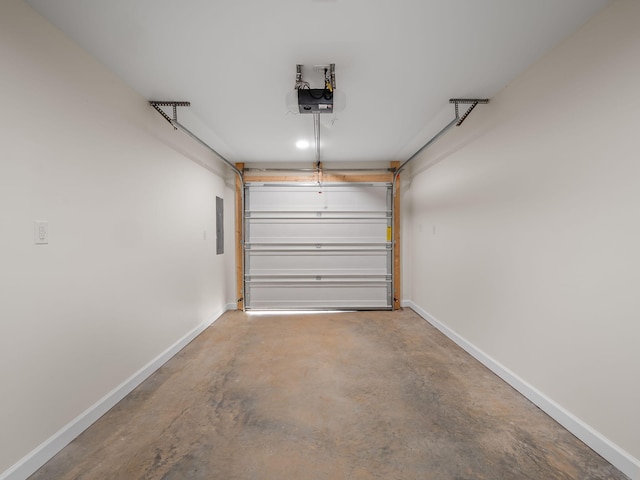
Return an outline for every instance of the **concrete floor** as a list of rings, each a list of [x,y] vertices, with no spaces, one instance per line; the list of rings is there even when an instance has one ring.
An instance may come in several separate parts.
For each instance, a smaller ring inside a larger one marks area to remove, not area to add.
[[[48,479],[240,479],[307,480],[332,479],[438,480],[489,479],[625,479],[623,475],[414,313],[408,310],[397,312],[365,312],[307,315],[250,316],[230,311],[30,478],[34,480]]]

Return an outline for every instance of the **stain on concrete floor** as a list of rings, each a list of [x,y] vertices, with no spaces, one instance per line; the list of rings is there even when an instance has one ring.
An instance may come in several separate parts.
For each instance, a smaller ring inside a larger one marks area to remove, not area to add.
[[[620,479],[628,478],[410,310],[394,312],[362,312],[326,314],[250,316],[238,311],[227,313],[32,476],[30,480],[148,479],[267,480],[374,479],[397,480]]]

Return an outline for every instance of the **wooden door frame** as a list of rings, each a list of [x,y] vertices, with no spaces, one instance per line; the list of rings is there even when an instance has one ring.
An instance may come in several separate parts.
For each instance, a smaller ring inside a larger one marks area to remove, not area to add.
[[[377,174],[349,173],[331,174],[322,171],[322,164],[318,165],[318,171],[311,174],[293,174],[289,175],[283,174],[270,175],[263,173],[257,173],[245,172],[245,163],[236,163],[236,167],[242,172],[245,183],[256,182],[289,182],[293,183],[321,181],[325,183],[388,182],[393,184],[396,170],[400,165],[400,161],[390,162],[391,172]],[[235,219],[236,284],[237,302],[237,310],[244,310],[245,305],[244,298],[245,287],[244,282],[244,198],[243,185],[240,178],[236,178],[235,206],[236,210]],[[400,177],[397,178],[392,203],[393,221],[392,226],[393,276],[392,309],[396,310],[400,309],[401,287],[401,248],[400,225]]]

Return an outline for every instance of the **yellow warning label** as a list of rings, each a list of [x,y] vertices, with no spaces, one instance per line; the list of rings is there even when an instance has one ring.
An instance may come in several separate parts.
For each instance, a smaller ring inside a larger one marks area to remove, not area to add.
[[[387,242],[393,241],[392,240],[392,228],[393,227],[389,226],[387,228]]]

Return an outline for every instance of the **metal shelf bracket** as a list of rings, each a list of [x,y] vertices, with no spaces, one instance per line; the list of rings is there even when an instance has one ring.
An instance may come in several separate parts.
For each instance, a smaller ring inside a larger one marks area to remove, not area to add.
[[[175,131],[177,128],[173,123],[175,120],[177,123],[177,107],[189,107],[191,104],[187,101],[158,101],[152,100],[148,103],[169,122],[174,128]],[[171,118],[161,107],[168,107],[172,107],[173,118]]]
[[[485,104],[489,103],[489,99],[463,99],[455,98],[449,100],[449,103],[455,104],[455,116],[457,120],[456,126],[460,126],[465,120],[474,108],[479,104]],[[461,117],[459,114],[459,104],[469,104],[471,105],[465,113]]]

